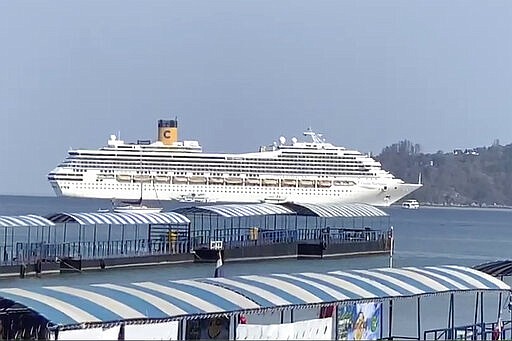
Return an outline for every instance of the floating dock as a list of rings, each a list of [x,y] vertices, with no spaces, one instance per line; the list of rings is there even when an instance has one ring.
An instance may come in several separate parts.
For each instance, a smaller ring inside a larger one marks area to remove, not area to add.
[[[6,276],[78,271],[105,269],[110,268],[191,262],[216,262],[220,254],[224,261],[244,261],[283,258],[316,258],[370,255],[388,253],[391,247],[391,230],[389,215],[378,208],[363,204],[264,204],[196,206],[181,208],[168,212],[146,214],[126,213],[54,213],[44,217],[32,215],[0,218],[0,276]]]

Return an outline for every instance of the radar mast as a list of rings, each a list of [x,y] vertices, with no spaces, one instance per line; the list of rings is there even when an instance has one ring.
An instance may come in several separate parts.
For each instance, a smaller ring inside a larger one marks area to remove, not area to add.
[[[305,137],[306,136],[310,136],[310,137],[314,143],[325,143],[325,139],[322,138],[322,134],[319,134],[315,133],[310,127],[303,133]]]

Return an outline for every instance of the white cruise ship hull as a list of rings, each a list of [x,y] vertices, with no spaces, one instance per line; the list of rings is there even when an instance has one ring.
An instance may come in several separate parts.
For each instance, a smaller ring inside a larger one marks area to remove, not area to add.
[[[307,187],[276,187],[233,185],[211,185],[143,183],[143,196],[145,200],[170,201],[174,200],[178,201],[182,198],[188,198],[184,201],[194,202],[194,197],[201,198],[199,202],[219,202],[252,203],[267,202],[271,203],[292,202],[302,202],[317,203],[336,202],[349,203],[358,202],[378,206],[389,206],[420,187],[422,185],[401,183],[390,184],[386,186],[380,185],[373,185],[331,186],[327,188]],[[114,180],[99,182],[53,181],[52,186],[57,196],[90,198],[136,200],[141,196],[140,183],[119,183]]]

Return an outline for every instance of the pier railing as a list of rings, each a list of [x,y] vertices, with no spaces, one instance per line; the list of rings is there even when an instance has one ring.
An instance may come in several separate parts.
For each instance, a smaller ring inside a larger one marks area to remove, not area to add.
[[[57,261],[62,258],[98,259],[128,257],[162,254],[170,254],[185,253],[189,252],[189,245],[188,241],[179,241],[171,242],[163,240],[157,240],[153,241],[145,239],[138,239],[136,240],[95,241],[82,242],[69,242],[57,244],[33,243],[24,243],[18,242],[13,253],[14,256],[10,262],[8,257],[2,260],[3,265],[13,265],[27,263],[33,263],[38,260],[47,261]],[[6,249],[7,255],[9,250]]]
[[[375,241],[385,243],[389,242],[387,231],[375,230],[369,228],[361,229],[349,229],[341,227],[325,227],[323,228],[309,228],[262,230],[254,228],[225,229],[197,231],[191,231],[190,236],[183,231],[177,232],[170,231],[141,238],[113,238],[109,240],[88,240],[84,238],[77,241],[41,241],[37,242],[15,241],[11,244],[0,244],[0,265],[13,265],[33,263],[38,260],[49,261],[57,261],[62,258],[99,259],[153,255],[176,254],[189,253],[193,249],[208,247],[213,240],[222,240],[225,249],[258,246],[298,243],[307,243],[328,245],[348,243],[361,243]]]
[[[330,228],[308,229],[307,228],[293,230],[289,229],[282,229],[266,231],[259,231],[255,234],[253,230],[248,230],[234,236],[230,234],[223,236],[224,248],[236,248],[252,246],[258,246],[288,243],[297,243],[302,242],[331,244],[354,243],[374,241],[380,241],[384,244],[388,242],[388,235],[387,231],[376,230],[368,228],[364,229]],[[200,231],[206,233],[196,234],[191,238],[191,244],[192,248],[208,247],[210,241],[220,237],[211,237],[208,231]]]
[[[512,339],[512,321],[501,321],[501,328],[498,328],[498,322],[484,323],[479,323],[468,325],[458,326],[451,328],[444,328],[428,330],[424,331],[423,339],[426,340],[508,340]]]

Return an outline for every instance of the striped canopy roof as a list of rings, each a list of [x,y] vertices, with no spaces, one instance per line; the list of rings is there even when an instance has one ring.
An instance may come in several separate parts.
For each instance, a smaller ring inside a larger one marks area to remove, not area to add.
[[[250,275],[234,277],[152,282],[92,284],[85,286],[57,286],[22,288],[0,288],[0,306],[15,302],[31,309],[44,317],[53,325],[72,327],[82,323],[105,324],[118,323],[124,320],[190,318],[213,314],[234,313],[284,308],[293,306],[298,308],[331,304],[337,302],[360,300],[380,300],[388,298],[410,297],[451,292],[496,290],[511,291],[507,284],[489,275],[467,267],[446,265],[433,267],[386,268],[367,270],[337,271],[326,273],[310,273],[259,275]]]
[[[55,223],[60,223],[75,222],[82,225],[111,224],[117,225],[140,224],[169,224],[184,225],[190,223],[189,219],[183,215],[175,212],[162,212],[160,213],[58,213],[47,216],[48,219]]]
[[[234,204],[218,205],[200,206],[179,208],[173,211],[185,214],[208,213],[218,214],[218,215],[229,218],[250,216],[269,215],[295,215],[325,217],[376,217],[387,216],[389,215],[380,209],[370,205],[365,204],[329,203],[296,203],[276,204],[263,203],[259,204]]]
[[[473,267],[473,268],[491,275],[495,277],[508,276],[512,275],[512,260],[498,260],[495,261],[484,263]]]
[[[252,216],[271,215],[284,215],[295,214],[295,212],[283,206],[274,204],[261,203],[259,204],[234,204],[216,205],[200,206],[179,208],[173,211],[185,214],[206,213],[213,213],[227,218]]]
[[[36,215],[24,215],[22,216],[0,216],[0,227],[7,227],[30,226],[51,226],[56,225],[51,221],[44,217]]]
[[[349,218],[354,217],[379,217],[388,216],[388,214],[379,208],[367,204],[357,203],[288,203],[283,205],[293,210],[299,215],[311,215],[321,217],[345,217]]]

